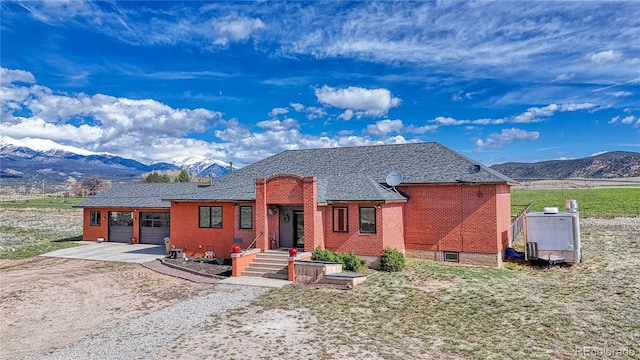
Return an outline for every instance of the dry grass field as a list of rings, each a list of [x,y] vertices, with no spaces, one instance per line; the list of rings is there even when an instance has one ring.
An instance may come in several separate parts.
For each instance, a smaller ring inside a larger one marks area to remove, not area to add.
[[[368,270],[368,281],[350,290],[313,287],[294,287],[272,290],[256,300],[254,304],[211,319],[209,324],[170,344],[151,358],[199,359],[218,354],[226,358],[296,359],[302,357],[322,359],[409,359],[493,359],[516,358],[550,359],[609,358],[640,358],[640,218],[589,219],[581,220],[584,262],[576,265],[541,268],[508,262],[502,269],[457,266],[410,258],[406,270],[394,274]],[[138,265],[31,257],[23,260],[0,260],[0,358],[12,358],[20,354],[45,354],[54,349],[103,332],[107,329],[185,298],[197,296],[208,287],[155,273]],[[0,212],[0,226],[15,228],[30,223],[33,228],[45,227],[27,211],[7,214],[3,208]],[[77,213],[54,213],[50,216],[65,224],[51,240],[74,235]]]

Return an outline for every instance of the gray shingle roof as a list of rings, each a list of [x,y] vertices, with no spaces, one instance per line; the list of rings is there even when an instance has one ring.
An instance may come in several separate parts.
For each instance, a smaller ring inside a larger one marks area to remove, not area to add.
[[[386,175],[395,170],[403,174],[403,184],[440,184],[466,182],[477,183],[516,183],[514,180],[476,162],[438,143],[436,142],[386,145],[295,150],[285,151],[213,180],[211,187],[196,183],[134,183],[118,185],[80,203],[75,207],[112,207],[169,208],[169,200],[206,201],[255,201],[255,179],[268,177],[279,174],[295,174],[303,176],[315,176],[317,180],[318,202],[407,200],[404,196],[385,186]],[[475,165],[480,165],[480,172],[470,173],[469,168]]]
[[[268,177],[278,174],[297,174],[303,176],[316,176],[318,180],[318,201],[322,203],[333,201],[362,200],[397,200],[406,199],[394,191],[386,190],[384,186],[387,174],[393,171],[399,171],[404,175],[403,184],[423,184],[467,182],[480,183],[515,183],[514,180],[476,162],[438,143],[430,142],[371,146],[328,148],[285,151],[235,171],[222,177],[214,179],[213,186],[181,197],[170,198],[178,200],[255,200],[255,179]],[[474,165],[480,165],[480,172],[472,174],[468,169]]]
[[[161,199],[181,196],[184,194],[192,193],[197,190],[197,183],[122,183],[117,184],[93,197],[88,198],[73,206],[84,208],[100,207],[119,208],[170,208],[170,203]]]

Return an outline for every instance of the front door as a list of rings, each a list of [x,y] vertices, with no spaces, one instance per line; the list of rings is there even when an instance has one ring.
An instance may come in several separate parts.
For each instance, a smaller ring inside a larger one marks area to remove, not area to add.
[[[295,247],[300,248],[304,248],[304,213],[301,211],[295,211],[293,220],[294,232],[294,237]]]

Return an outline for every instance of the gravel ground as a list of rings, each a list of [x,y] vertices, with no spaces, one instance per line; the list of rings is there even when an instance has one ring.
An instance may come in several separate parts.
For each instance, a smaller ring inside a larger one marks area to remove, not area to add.
[[[192,298],[140,317],[125,322],[99,335],[96,335],[45,355],[23,357],[19,359],[94,359],[98,360],[123,359],[149,359],[155,357],[164,350],[169,350],[179,338],[187,338],[190,333],[196,333],[207,327],[214,327],[213,318],[222,315],[229,310],[247,306],[253,300],[268,290],[263,288],[225,285],[217,285],[210,293]]]

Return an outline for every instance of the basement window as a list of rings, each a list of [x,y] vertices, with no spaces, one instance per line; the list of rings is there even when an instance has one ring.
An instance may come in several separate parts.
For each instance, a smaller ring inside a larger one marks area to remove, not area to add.
[[[459,252],[444,252],[444,261],[453,262],[459,262]]]
[[[222,228],[222,206],[200,206],[199,209],[199,228]]]
[[[100,226],[101,224],[101,215],[100,211],[91,211],[90,214],[90,226]]]

